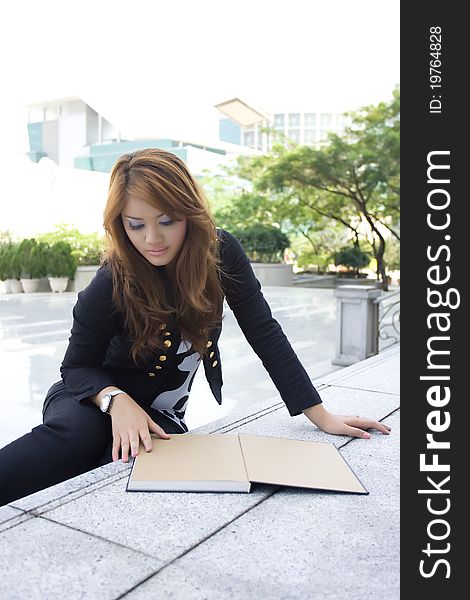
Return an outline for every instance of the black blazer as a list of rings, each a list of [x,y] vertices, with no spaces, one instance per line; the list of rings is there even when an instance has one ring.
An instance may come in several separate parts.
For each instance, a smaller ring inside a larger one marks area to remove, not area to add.
[[[154,399],[162,377],[167,373],[181,341],[181,336],[174,323],[166,324],[166,335],[171,344],[165,351],[140,364],[135,364],[130,357],[131,342],[125,336],[120,316],[112,304],[112,276],[106,264],[99,267],[94,277],[87,287],[78,293],[78,299],[73,308],[73,323],[67,349],[60,368],[61,377],[68,391],[79,401],[90,402],[86,399],[108,386],[118,386],[140,403],[149,403]],[[298,415],[304,409],[321,402],[320,397],[277,321],[272,316],[270,308],[261,291],[261,285],[254,273],[247,255],[237,238],[226,230],[217,227],[222,265],[231,277],[222,276],[222,285],[226,300],[247,340],[264,365],[287,407],[291,416]],[[203,360],[205,375],[217,403],[222,404],[222,366],[218,343],[222,328],[222,323],[211,331],[206,344],[212,349]]]

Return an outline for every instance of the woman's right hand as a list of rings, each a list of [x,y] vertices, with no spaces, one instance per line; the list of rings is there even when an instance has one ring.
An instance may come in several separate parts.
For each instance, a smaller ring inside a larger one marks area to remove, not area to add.
[[[159,438],[168,439],[172,438],[158,424],[154,422],[148,414],[127,394],[119,394],[114,399],[113,404],[109,413],[112,420],[113,443],[112,450],[112,459],[114,463],[119,457],[119,450],[122,445],[122,450],[121,454],[123,462],[128,462],[129,447],[133,457],[137,456],[141,438],[146,451],[150,453],[152,446],[150,432],[157,434]]]

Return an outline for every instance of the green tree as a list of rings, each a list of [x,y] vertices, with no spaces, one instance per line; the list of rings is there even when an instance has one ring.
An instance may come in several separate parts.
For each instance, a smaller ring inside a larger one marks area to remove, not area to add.
[[[218,225],[232,232],[257,224],[273,225],[281,230],[294,240],[291,246],[297,258],[297,264],[304,267],[315,265],[320,272],[324,272],[331,261],[331,254],[353,238],[354,245],[358,243],[357,223],[338,218],[338,210],[335,219],[330,218],[327,213],[321,214],[313,210],[297,196],[281,192],[272,192],[268,194],[260,192],[251,192],[240,185],[236,188],[232,185],[224,190],[222,180],[218,180],[217,194],[220,208],[213,213]],[[251,176],[244,170],[244,179],[239,179],[240,182],[250,183],[246,178]],[[233,177],[233,168],[227,167],[227,178]],[[206,193],[210,194],[210,186]]]
[[[388,229],[395,238],[400,239],[393,225],[399,217],[399,92],[397,88],[390,103],[383,102],[376,106],[368,106],[354,113],[350,113],[351,124],[343,137],[330,133],[328,144],[315,148],[299,145],[292,149],[275,146],[269,156],[240,157],[236,169],[238,175],[252,181],[255,192],[274,198],[278,195],[290,203],[294,198],[299,206],[312,213],[314,221],[321,217],[336,221],[350,230],[355,246],[359,246],[359,236],[366,237],[370,243],[377,266],[377,277],[386,291],[387,285],[384,258],[386,244],[384,230]],[[365,235],[362,228],[365,223],[368,230]]]
[[[294,230],[300,234],[292,244],[298,267],[308,269],[315,268],[318,273],[325,273],[332,262],[332,257],[351,239],[347,229],[333,220],[329,219],[321,218],[315,221],[307,221],[303,224],[299,224]]]
[[[384,261],[387,268],[392,270],[396,270],[400,269],[400,246],[398,240],[395,238],[391,238],[387,243],[387,244],[384,256]]]
[[[214,212],[214,216],[218,225],[230,231],[237,230],[241,230],[256,224],[268,225],[272,225],[274,220],[272,210],[273,206],[266,197],[261,194],[253,194],[247,191],[243,190],[232,197],[230,203],[229,202],[222,208]]]

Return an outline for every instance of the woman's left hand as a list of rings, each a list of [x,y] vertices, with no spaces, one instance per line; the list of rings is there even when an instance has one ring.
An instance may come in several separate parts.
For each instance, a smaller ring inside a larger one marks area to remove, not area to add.
[[[325,432],[333,434],[364,438],[369,439],[371,435],[364,430],[369,429],[375,429],[387,435],[391,432],[391,427],[380,422],[357,416],[346,416],[333,414],[327,411],[322,404],[318,404],[302,411],[307,417],[307,418]]]

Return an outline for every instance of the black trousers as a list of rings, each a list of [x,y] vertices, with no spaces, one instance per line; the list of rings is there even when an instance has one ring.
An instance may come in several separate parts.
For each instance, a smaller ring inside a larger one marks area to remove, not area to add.
[[[0,507],[13,501],[108,463],[112,461],[112,446],[113,442],[111,417],[89,401],[78,402],[69,392],[61,379],[53,384],[47,392],[43,406],[43,424],[36,426],[29,432],[0,449]],[[150,407],[142,406],[149,416],[168,433],[185,433],[169,418]],[[123,458],[120,449],[119,459]],[[129,461],[131,460],[129,447]]]

